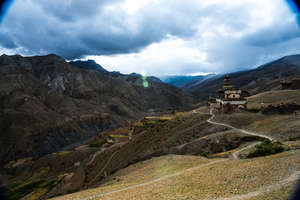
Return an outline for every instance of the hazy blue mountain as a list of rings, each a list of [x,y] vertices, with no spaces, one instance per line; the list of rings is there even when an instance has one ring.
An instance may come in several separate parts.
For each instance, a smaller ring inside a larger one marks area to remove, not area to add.
[[[188,90],[191,87],[196,87],[196,86],[201,84],[203,82],[209,79],[211,79],[219,77],[221,75],[209,74],[208,75],[202,76],[199,78],[198,78],[185,82],[180,88],[184,90]]]
[[[175,86],[180,88],[184,86],[185,84],[186,83],[190,81],[197,80],[201,80],[205,78],[207,76],[198,75],[200,76],[183,76],[177,75],[179,76],[163,76],[159,78],[164,82]]]

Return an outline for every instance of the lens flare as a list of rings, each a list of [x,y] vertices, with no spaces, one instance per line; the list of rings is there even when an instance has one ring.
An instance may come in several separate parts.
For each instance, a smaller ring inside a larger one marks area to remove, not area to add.
[[[146,76],[142,76],[143,82],[143,84],[144,88],[148,88],[149,86],[149,82],[147,81],[147,77]]]
[[[2,23],[7,12],[9,8],[13,2],[13,0],[0,0],[0,24]]]

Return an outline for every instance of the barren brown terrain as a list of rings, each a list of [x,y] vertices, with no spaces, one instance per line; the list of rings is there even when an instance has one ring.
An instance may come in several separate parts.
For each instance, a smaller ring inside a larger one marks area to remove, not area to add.
[[[251,113],[244,111],[225,115],[221,114],[216,114],[215,118],[211,118],[211,121],[217,124],[225,124],[233,130],[217,131],[214,135],[228,135],[239,132],[241,129],[247,136],[247,131],[268,137],[271,137],[284,143],[287,151],[274,155],[249,159],[240,159],[240,157],[253,149],[257,142],[247,142],[232,150],[219,153],[212,154],[207,158],[200,156],[178,155],[167,155],[153,158],[130,166],[115,173],[106,179],[104,184],[97,188],[87,190],[69,195],[56,198],[54,199],[171,199],[205,199],[218,200],[224,199],[228,200],[247,199],[277,199],[283,200],[287,198],[293,189],[296,181],[300,174],[300,150],[300,145],[297,132],[290,132],[294,128],[293,124],[299,125],[299,120],[294,120],[294,114],[280,115],[263,115],[260,113]],[[288,102],[297,91],[277,91],[276,94],[280,102]],[[182,116],[205,115],[208,109],[203,107],[188,113],[182,114]],[[272,99],[268,95],[274,92],[259,95]],[[250,103],[255,102],[257,97],[251,97]],[[276,128],[267,131],[273,124]],[[200,138],[188,144],[188,146],[201,139]],[[271,131],[276,129],[276,133]]]
[[[243,111],[236,112],[229,114],[222,114],[214,111],[215,115],[211,115],[209,107],[201,107],[191,111],[165,115],[147,117],[143,120],[134,122],[130,126],[104,132],[80,147],[45,156],[37,160],[21,159],[10,163],[5,168],[6,175],[1,178],[7,181],[6,187],[14,194],[22,193],[23,189],[35,183],[40,185],[25,196],[29,199],[45,199],[78,191],[79,192],[55,198],[56,199],[210,199],[214,200],[228,198],[228,200],[257,198],[269,199],[270,195],[278,199],[285,199],[293,188],[300,171],[299,149],[300,147],[299,134],[295,128],[300,125],[294,113],[286,114],[266,114]],[[255,146],[267,138],[282,142],[285,148],[285,152],[274,155],[249,159],[245,159],[245,155],[254,150]],[[283,101],[288,91],[280,91],[275,95]],[[287,192],[277,195],[283,187]],[[250,98],[250,103],[256,101],[255,96]],[[287,97],[294,95],[292,90]],[[8,175],[14,173],[14,178]],[[263,94],[267,98],[269,93]]]

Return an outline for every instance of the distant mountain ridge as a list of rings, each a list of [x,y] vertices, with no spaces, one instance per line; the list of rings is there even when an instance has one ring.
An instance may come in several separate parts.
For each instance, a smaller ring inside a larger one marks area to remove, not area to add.
[[[196,87],[194,86],[199,85],[206,80],[209,79],[218,77],[218,75],[214,74],[210,74],[206,75],[202,77],[195,79],[191,80],[187,82],[182,85],[181,86],[180,88],[184,90],[186,90],[191,87]]]
[[[93,60],[89,60],[85,61],[77,60],[79,61],[73,61],[69,62],[71,65],[85,69],[90,69],[97,70],[101,72],[108,73],[108,71],[104,69],[101,65],[97,63]]]
[[[231,81],[234,86],[247,90],[252,94],[256,94],[262,92],[281,88],[280,87],[280,80],[290,80],[299,76],[300,76],[300,55],[290,55],[292,56],[287,56],[266,64],[260,66],[255,69],[248,70],[231,73],[227,74],[231,77]],[[183,87],[184,90],[190,93],[199,101],[203,101],[207,100],[211,96],[216,96],[216,90],[222,87],[225,74],[213,77],[203,81],[199,84],[193,85],[192,82]]]
[[[205,75],[193,76],[184,75],[186,76],[177,75],[173,75],[175,76],[169,75],[171,76],[163,76],[159,78],[164,82],[175,86],[180,88],[185,87],[183,86],[191,81],[198,80],[200,80],[199,81],[204,79],[208,76]]]

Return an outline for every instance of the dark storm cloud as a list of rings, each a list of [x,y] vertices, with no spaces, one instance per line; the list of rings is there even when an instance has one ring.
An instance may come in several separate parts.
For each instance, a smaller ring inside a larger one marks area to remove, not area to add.
[[[8,49],[13,49],[17,47],[17,46],[13,41],[11,37],[10,38],[9,34],[1,33],[0,31],[0,42],[2,46]]]
[[[101,12],[101,8],[109,3],[115,2],[118,0],[100,0],[102,1],[96,0],[83,1],[75,0],[66,0],[60,1],[54,0],[48,1],[50,0],[40,0],[38,4],[44,11],[44,12],[53,17],[55,17],[62,21],[76,21],[83,18],[87,18],[91,17],[99,12]]]
[[[225,1],[221,0],[191,0],[187,1],[177,0],[163,0],[159,1],[149,0],[91,0],[87,1],[77,0],[15,0],[0,27],[0,46],[5,49],[9,49],[14,52],[26,55],[55,53],[67,59],[81,58],[88,55],[104,55],[108,65],[117,65],[124,68],[128,66],[134,71],[144,66],[146,71],[152,74],[158,74],[163,69],[164,73],[223,72],[249,68],[278,57],[293,53],[300,53],[298,48],[300,44],[299,38],[300,34],[296,19],[296,14],[290,11],[288,5],[285,0],[266,0],[262,1],[244,0]],[[163,45],[169,45],[165,49]],[[115,62],[116,58],[120,62]]]
[[[151,9],[145,8],[133,16],[127,13],[120,0],[107,0],[103,1],[95,0],[90,1],[72,0],[60,1],[62,0],[34,0],[22,1],[20,0],[15,2],[9,14],[1,26],[8,31],[17,45],[27,51],[30,51],[36,54],[55,53],[60,55],[68,59],[72,59],[82,57],[86,55],[105,55],[135,52],[154,42],[158,42],[168,34],[172,34],[181,37],[185,37],[193,34],[196,30],[194,26],[195,21],[191,20],[196,15],[194,10],[190,15],[185,15],[190,9],[188,5],[179,9],[177,6],[186,5],[178,1],[174,1],[169,8],[160,7],[159,4]],[[7,43],[2,40],[0,41],[1,47],[7,47]],[[173,10],[178,12],[172,12]]]

